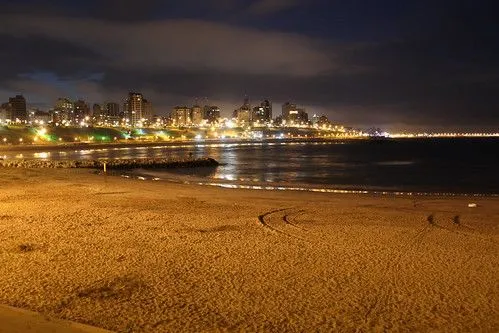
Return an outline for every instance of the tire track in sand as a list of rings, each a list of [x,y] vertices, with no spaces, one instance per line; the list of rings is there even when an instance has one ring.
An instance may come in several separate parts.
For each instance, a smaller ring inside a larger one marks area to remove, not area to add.
[[[272,210],[258,216],[258,220],[262,226],[276,233],[292,238],[302,241],[311,243],[311,241],[299,235],[302,232],[307,230],[297,225],[294,218],[296,215],[300,215],[306,212],[304,210],[300,210],[296,212],[292,212],[293,208],[282,208],[280,209]],[[293,229],[298,232],[298,236],[295,231],[290,231]],[[290,213],[286,213],[290,211]]]

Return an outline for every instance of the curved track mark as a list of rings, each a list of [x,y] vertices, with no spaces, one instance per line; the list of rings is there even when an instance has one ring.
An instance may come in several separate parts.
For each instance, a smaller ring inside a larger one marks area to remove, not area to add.
[[[307,242],[311,242],[308,240],[303,238],[284,231],[277,228],[269,224],[270,218],[271,215],[280,212],[284,212],[284,211],[292,209],[293,208],[281,208],[283,209],[278,209],[267,212],[258,216],[258,219],[260,223],[261,224],[265,227],[275,232],[286,236],[292,238]],[[284,223],[289,224],[287,220],[287,218],[288,214],[281,217],[281,218]]]
[[[289,214],[285,214],[282,219],[285,223],[299,229],[304,231],[308,231],[308,230],[298,225],[293,221],[291,219],[291,215]],[[306,212],[303,210],[299,210],[294,214],[294,218],[295,218],[300,215],[304,214]],[[296,219],[292,219],[294,220]]]
[[[265,216],[266,217],[274,213],[280,212],[283,211],[290,209],[288,208],[282,208],[284,209],[279,209],[267,212],[263,214],[258,216],[258,220],[259,220],[261,224],[272,229],[274,229],[268,225],[265,220]]]

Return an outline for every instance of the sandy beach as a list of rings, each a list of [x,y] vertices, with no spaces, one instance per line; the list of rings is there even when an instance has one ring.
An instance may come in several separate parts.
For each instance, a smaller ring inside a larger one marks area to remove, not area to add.
[[[296,332],[369,332],[373,331],[430,332],[498,332],[499,326],[499,197],[411,197],[242,190],[138,180],[107,176],[80,169],[1,169],[0,198],[0,304],[36,311],[50,318],[69,320],[119,332],[190,332],[223,331]],[[468,203],[476,203],[477,207],[469,208]]]

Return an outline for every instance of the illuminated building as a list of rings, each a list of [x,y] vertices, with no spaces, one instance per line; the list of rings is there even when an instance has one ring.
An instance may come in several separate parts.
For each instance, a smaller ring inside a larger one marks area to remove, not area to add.
[[[72,119],[75,124],[79,124],[86,119],[85,118],[85,117],[90,116],[90,109],[86,102],[82,100],[77,100],[74,104],[74,110],[73,119]]]
[[[105,110],[106,116],[111,117],[118,117],[120,113],[120,108],[118,103],[111,102],[107,102],[105,106]]]
[[[299,124],[308,122],[308,115],[303,108],[297,108],[296,104],[291,104],[290,102],[286,102],[282,107],[282,117],[284,121],[286,121],[287,126],[288,125]]]
[[[135,126],[142,119],[144,115],[143,100],[143,94],[134,92],[129,92],[128,97],[125,103],[125,116],[128,121],[130,125]]]
[[[234,111],[233,115],[239,125],[247,125],[251,123],[252,119],[252,111],[251,106],[249,102],[249,98],[246,97],[242,106]]]
[[[203,109],[203,119],[207,120],[207,122],[211,124],[214,123],[218,123],[220,118],[220,108],[216,106],[211,106],[205,105]]]
[[[25,98],[21,95],[16,95],[15,97],[9,98],[9,103],[11,106],[11,120],[14,121],[27,121],[28,117]]]
[[[118,103],[110,102],[109,102],[105,104],[105,111],[104,109],[105,117],[106,121],[111,122],[111,123],[118,122],[120,118],[120,108]]]
[[[174,107],[171,113],[171,118],[175,126],[186,126],[191,124],[191,120],[190,116],[191,110],[186,106],[177,106],[175,107]]]
[[[198,105],[194,105],[191,109],[191,121],[193,125],[199,125],[202,123],[203,119],[203,112],[202,108]]]
[[[66,98],[58,98],[56,101],[55,106],[53,112],[53,122],[56,123],[69,122],[73,120],[74,116],[74,106],[73,102]]]
[[[314,114],[312,118],[312,124],[315,125],[319,126],[330,125],[331,123],[327,117],[328,116],[323,115],[319,116],[316,114]]]
[[[92,115],[93,119],[97,120],[100,122],[104,122],[105,120],[105,110],[100,104],[94,103],[92,107]]]
[[[263,124],[270,123],[272,118],[272,105],[270,101],[266,100],[264,100],[260,105],[253,108],[253,110],[252,119],[253,123],[259,122],[257,123]]]
[[[146,99],[143,99],[143,111],[142,118],[140,119],[144,119],[146,121],[151,121],[153,116],[153,107],[151,102]]]
[[[9,103],[3,103],[0,107],[0,123],[10,122],[11,120],[12,109],[12,105]]]
[[[149,121],[152,119],[153,111],[152,103],[144,98],[141,93],[133,92],[129,92],[128,96],[124,104],[123,110],[124,114],[125,120],[128,124],[132,126],[143,125],[143,121]]]
[[[35,110],[32,112],[30,112],[30,120],[32,123],[39,124],[45,124],[49,123],[52,119],[52,118],[49,112],[47,112],[39,110]]]

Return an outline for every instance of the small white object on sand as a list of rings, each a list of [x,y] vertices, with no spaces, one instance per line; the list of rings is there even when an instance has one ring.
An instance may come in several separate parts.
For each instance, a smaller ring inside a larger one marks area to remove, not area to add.
[[[477,206],[477,204],[475,203],[469,203],[468,206],[470,208],[476,208]]]

